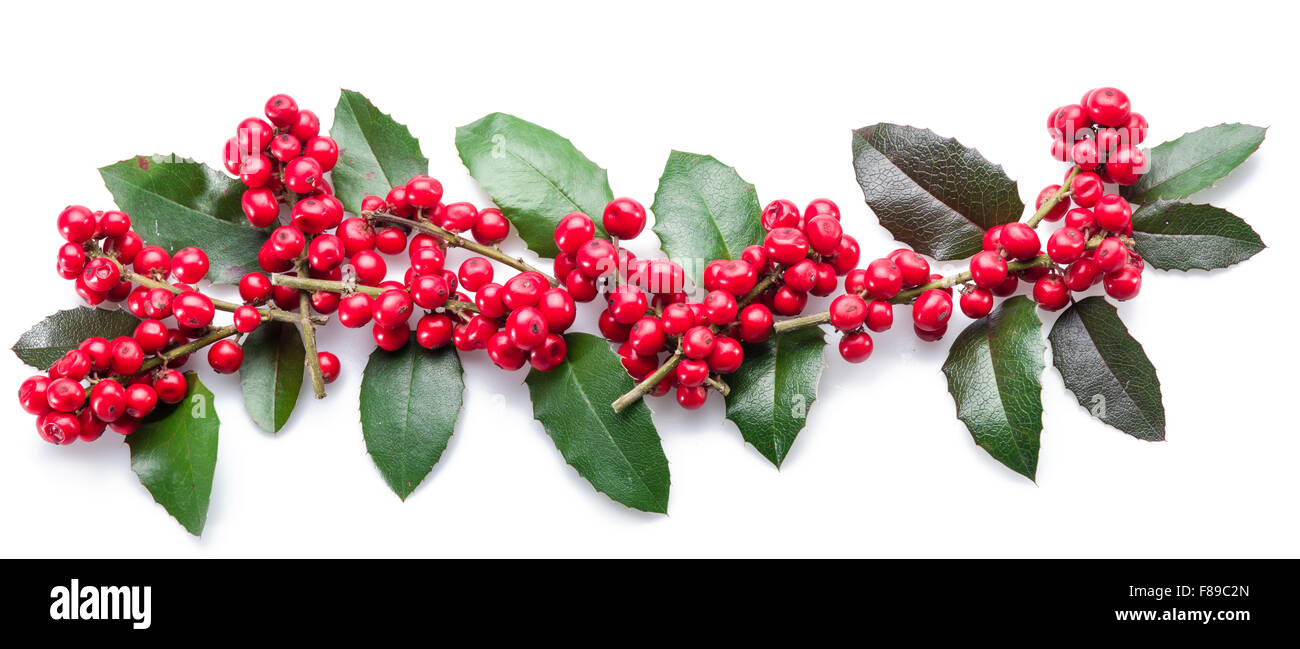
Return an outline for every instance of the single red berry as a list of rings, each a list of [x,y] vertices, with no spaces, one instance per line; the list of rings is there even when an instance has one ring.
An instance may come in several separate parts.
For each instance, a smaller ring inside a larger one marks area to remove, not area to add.
[[[486,350],[491,361],[503,370],[512,371],[520,369],[528,361],[529,353],[514,345],[507,331],[498,331],[489,338]]]
[[[986,231],[982,239],[982,250],[991,251],[997,252],[1001,244],[1000,239],[1001,233],[1005,225],[1000,224],[994,226]]]
[[[1065,285],[1070,291],[1077,292],[1085,291],[1102,278],[1102,272],[1096,261],[1086,257],[1077,260],[1069,265],[1064,276]]]
[[[57,227],[60,235],[69,242],[79,244],[89,240],[96,235],[98,227],[94,213],[84,206],[74,205],[66,208],[57,216]]]
[[[51,410],[47,397],[48,389],[51,379],[46,376],[37,375],[28,378],[20,386],[18,394],[19,402],[24,411],[30,414],[43,415]]]
[[[350,257],[363,250],[372,250],[375,246],[376,232],[363,218],[349,218],[341,222],[335,233],[340,239],[344,247],[345,256]]]
[[[900,292],[903,283],[902,272],[894,262],[888,258],[881,258],[873,261],[867,266],[865,279],[867,296],[877,299],[891,299]]]
[[[445,205],[442,221],[442,226],[449,231],[457,233],[468,231],[472,229],[478,220],[478,212],[475,206],[467,202],[458,202]]]
[[[564,286],[567,292],[578,302],[591,302],[598,294],[597,280],[584,274],[582,270],[578,268],[574,268],[565,277]]]
[[[229,374],[238,371],[242,363],[244,354],[242,348],[234,342],[228,339],[219,341],[210,347],[207,356],[207,360],[214,371],[223,374]]]
[[[504,285],[503,301],[507,308],[514,310],[537,305],[542,295],[549,287],[547,281],[537,273],[531,272],[524,272],[510,279]]]
[[[736,298],[731,293],[721,290],[717,290],[707,293],[704,302],[708,323],[716,325],[725,325],[735,321],[739,308]]]
[[[387,206],[388,211],[397,216],[404,218],[412,218],[415,214],[417,207],[411,204],[407,195],[407,190],[405,186],[399,186],[391,189],[386,196],[384,202]],[[438,226],[442,225],[441,211],[443,206],[439,203],[432,207],[424,209],[433,223]]]
[[[86,257],[82,245],[69,242],[60,247],[57,260],[57,268],[60,276],[66,279],[74,279],[80,275],[86,264]]]
[[[141,320],[134,330],[133,336],[140,346],[144,354],[151,355],[163,349],[169,341],[169,333],[167,327],[161,320],[153,319]]]
[[[703,406],[707,399],[708,393],[707,389],[703,386],[690,387],[679,384],[676,388],[675,397],[679,405],[686,410],[694,410]]]
[[[49,382],[46,391],[47,405],[53,410],[63,412],[73,412],[82,406],[86,397],[85,390],[79,381],[68,378],[55,378]]]
[[[293,98],[285,94],[275,94],[266,103],[264,112],[273,125],[280,127],[288,127],[295,123],[298,117],[299,111],[298,105]]]
[[[973,281],[978,287],[992,289],[1006,280],[1009,271],[1007,261],[995,252],[984,250],[973,256],[970,263],[970,271]]]
[[[140,370],[144,359],[144,352],[139,343],[133,338],[124,336],[113,339],[110,344],[111,364],[111,371],[116,374],[125,375],[132,375]]]
[[[839,352],[846,361],[853,363],[861,363],[869,358],[873,350],[873,342],[869,334],[863,332],[847,333],[841,339],[838,346]]]
[[[268,227],[276,221],[280,211],[279,203],[271,189],[263,187],[247,189],[243,194],[241,200],[241,207],[249,223],[258,228]]]
[[[1091,172],[1083,172],[1076,175],[1071,181],[1071,193],[1074,203],[1084,208],[1091,208],[1101,199],[1104,192],[1103,182],[1098,174]],[[1068,206],[1067,201],[1062,201],[1057,207]]]
[[[90,371],[103,372],[109,369],[112,363],[111,347],[109,341],[101,337],[89,337],[82,341],[77,349],[84,353],[90,365]]]
[[[622,324],[630,325],[644,316],[648,308],[648,303],[644,292],[635,286],[623,284],[609,294],[609,310],[616,321]]]
[[[260,269],[268,273],[278,273],[287,271],[293,267],[293,261],[280,258],[273,249],[269,239],[260,248],[258,254],[258,264]]]
[[[806,220],[806,235],[811,249],[819,254],[826,256],[834,254],[838,248],[843,236],[843,230],[838,218],[828,215],[820,215]]]
[[[1086,238],[1082,232],[1072,227],[1063,227],[1052,234],[1049,238],[1047,244],[1047,253],[1053,262],[1064,265],[1074,261],[1083,255],[1087,242]]]
[[[480,288],[476,293],[475,302],[480,313],[488,317],[499,318],[506,316],[509,312],[504,302],[505,287],[495,283],[489,283]]]
[[[127,390],[123,385],[115,380],[104,380],[95,384],[90,393],[89,408],[98,419],[105,422],[113,422],[126,413]],[[179,374],[175,370],[168,370]]]
[[[663,309],[661,316],[662,323],[666,333],[674,336],[682,334],[695,325],[694,314],[692,310],[687,304],[682,303],[670,304]]]
[[[293,226],[287,225],[276,228],[269,239],[269,244],[274,255],[283,260],[292,260],[301,255],[306,246],[306,239],[302,231]]]
[[[785,316],[791,316],[799,314],[803,310],[807,303],[807,294],[796,290],[788,286],[781,286],[772,296],[772,301],[771,308],[776,313]]]
[[[212,321],[215,314],[215,309],[211,300],[203,294],[193,291],[185,291],[176,296],[172,302],[172,310],[178,323],[186,327],[195,328],[202,328],[208,326]]]
[[[1071,153],[1071,147],[1070,143],[1058,135],[1054,135],[1050,147],[1050,154],[1055,160],[1063,162],[1069,160]]]
[[[1131,223],[1132,217],[1132,209],[1128,202],[1118,194],[1109,194],[1102,197],[1093,209],[1098,226],[1105,230],[1116,233],[1123,233]]]
[[[886,331],[892,327],[893,321],[893,310],[891,302],[880,300],[874,300],[867,303],[866,312],[864,323],[867,329],[874,332],[881,332]]]
[[[237,308],[233,314],[233,323],[237,331],[244,333],[249,333],[257,329],[261,323],[261,314],[256,307],[248,305],[244,305]]]
[[[1070,293],[1060,275],[1053,273],[1041,277],[1036,281],[1033,290],[1033,298],[1040,308],[1049,311],[1059,310],[1068,304]]]
[[[1059,221],[1069,209],[1069,201],[1057,201],[1053,207],[1047,213],[1042,219],[1051,222]],[[1061,185],[1051,185],[1044,188],[1037,197],[1035,205],[1036,209],[1040,209],[1060,191]]]
[[[1120,144],[1116,148],[1113,154],[1107,159],[1106,168],[1107,175],[1116,183],[1120,185],[1131,185],[1137,182],[1146,169],[1145,153],[1135,146]]]
[[[755,267],[751,262],[742,259],[726,261],[716,266],[716,273],[714,283],[717,289],[738,297],[745,295],[754,288],[758,280],[758,273]]]
[[[285,164],[283,173],[285,185],[290,191],[301,194],[309,194],[315,191],[323,181],[323,169],[318,161],[310,157],[300,156]]]
[[[598,329],[605,338],[613,342],[625,342],[630,338],[631,325],[623,324],[614,319],[613,314],[607,309],[602,311],[598,318]]]
[[[611,236],[623,239],[633,239],[643,231],[646,223],[646,210],[639,202],[629,198],[617,198],[606,205],[602,215],[602,224],[604,228]]]
[[[553,261],[553,275],[562,280],[566,278],[570,272],[577,268],[576,262],[572,256],[563,252],[559,252]]]
[[[1052,121],[1052,127],[1053,133],[1066,141],[1073,141],[1091,126],[1093,122],[1084,107],[1077,104],[1071,104],[1058,109]]]
[[[1019,278],[1014,274],[1009,276],[1003,283],[990,289],[993,294],[998,297],[1006,297],[1014,294],[1018,288],[1019,282]]]
[[[96,291],[85,285],[83,275],[79,275],[75,278],[74,287],[75,291],[86,303],[92,306],[102,303],[107,297],[109,293],[102,291]]]
[[[439,275],[421,275],[412,281],[410,289],[410,296],[415,305],[428,310],[436,309],[446,304],[452,294],[444,278]]]
[[[967,317],[974,319],[981,318],[989,314],[993,306],[994,297],[991,291],[985,288],[976,288],[962,293],[959,300],[959,304],[962,311]]]
[[[291,210],[291,223],[293,227],[305,234],[317,234],[332,226],[332,215],[326,203],[311,196],[296,201]]]
[[[866,300],[854,294],[845,294],[839,296],[832,301],[829,310],[829,320],[832,326],[842,331],[850,331],[858,328],[865,322],[868,310]]]
[[[1103,281],[1105,292],[1110,296],[1118,300],[1125,301],[1137,296],[1141,287],[1141,271],[1132,266],[1126,266],[1115,272],[1106,274]]]
[[[1099,245],[1092,256],[1102,273],[1113,273],[1124,267],[1128,260],[1128,251],[1122,240],[1116,237],[1106,237]]]
[[[307,140],[302,148],[303,155],[315,160],[324,171],[329,171],[336,165],[339,155],[339,149],[336,141],[327,136],[317,136]]]
[[[719,335],[714,338],[714,346],[707,359],[710,369],[719,374],[726,374],[736,371],[743,362],[744,355],[742,346],[738,340],[727,336]]]
[[[326,384],[334,382],[339,376],[341,372],[341,362],[335,354],[321,351],[317,355],[318,367],[319,365],[323,379]]]
[[[1132,145],[1140,144],[1146,137],[1148,129],[1148,121],[1139,113],[1131,112],[1128,120],[1125,126],[1120,129],[1122,135],[1127,136],[1127,141]]]
[[[446,254],[441,247],[433,246],[417,246],[412,245],[408,254],[412,268],[419,275],[441,274],[445,268]]]
[[[311,308],[318,313],[323,314],[329,314],[336,311],[341,301],[341,296],[338,292],[322,291],[315,291],[311,293],[310,300]]]
[[[477,242],[484,245],[493,245],[505,240],[509,233],[510,223],[498,208],[488,208],[479,211],[478,218],[472,228],[472,235]]]
[[[752,245],[747,247],[742,251],[740,259],[749,263],[756,273],[762,273],[768,269],[767,255],[764,247],[760,245]]]
[[[65,445],[70,444],[78,439],[80,432],[80,423],[77,416],[63,412],[51,412],[41,416],[38,420],[38,432],[45,441],[52,443]]]
[[[683,352],[687,357],[695,359],[706,359],[712,351],[714,344],[714,333],[706,326],[694,326],[683,335],[681,343]]]
[[[933,331],[928,331],[914,326],[914,331],[918,338],[927,342],[934,342],[943,338],[947,330],[947,325]]]
[[[382,282],[387,273],[387,265],[383,258],[377,253],[370,250],[362,250],[353,255],[350,260],[358,281],[361,285],[376,286]],[[413,258],[413,268],[415,263]]]
[[[449,315],[440,314],[429,314],[422,317],[417,324],[416,333],[417,343],[428,349],[438,349],[448,344],[451,340],[454,327]],[[489,352],[491,349],[491,341],[489,341]]]
[[[83,409],[77,416],[78,421],[80,428],[79,439],[83,441],[90,442],[94,441],[101,437],[104,431],[107,427],[107,423],[100,420],[88,409]]]
[[[444,194],[443,186],[438,180],[426,175],[420,175],[411,179],[405,186],[404,194],[407,202],[411,207],[422,209],[434,208],[441,200]]]
[[[1107,87],[1094,90],[1087,94],[1085,107],[1090,119],[1097,124],[1114,127],[1126,125],[1129,119],[1131,111],[1130,102],[1126,94],[1116,88]]]
[[[1094,214],[1091,209],[1083,208],[1076,208],[1070,210],[1066,215],[1063,223],[1064,227],[1069,227],[1077,229],[1087,235],[1097,228]]]
[[[158,400],[157,392],[151,385],[143,383],[132,383],[126,387],[126,397],[125,414],[131,417],[142,418],[150,414],[156,407]]]
[[[209,260],[207,254],[200,248],[191,246],[178,250],[172,259],[172,273],[175,278],[183,283],[192,284],[198,282],[207,276],[209,268]]]
[[[400,326],[396,328],[385,328],[375,324],[372,328],[372,337],[376,345],[380,348],[386,351],[395,351],[405,346],[410,338],[410,330],[405,326]]]
[[[552,333],[562,333],[572,326],[576,318],[576,306],[573,299],[568,292],[560,288],[552,288],[543,292],[536,306],[546,321],[548,331]]]
[[[124,435],[128,435],[138,430],[142,422],[139,418],[124,415],[113,422],[109,423],[109,428],[118,433]]]
[[[579,247],[575,254],[575,259],[581,272],[588,277],[595,278],[612,273],[617,265],[616,257],[617,251],[610,241],[603,239],[591,239]]]
[[[1091,171],[1097,167],[1100,161],[1098,146],[1094,139],[1079,139],[1070,149],[1070,158],[1082,171]]]
[[[804,233],[794,228],[782,227],[771,230],[766,236],[764,243],[765,251],[769,260],[774,263],[784,265],[791,265],[807,257],[809,249],[808,239]]]
[[[171,404],[178,403],[186,396],[188,389],[187,380],[181,372],[174,369],[164,369],[156,375],[152,384],[159,401]],[[92,390],[92,404],[94,395]]]
[[[675,372],[676,379],[678,384],[687,387],[695,387],[703,384],[708,377],[709,373],[709,365],[705,360],[689,359],[684,359],[678,363]]]
[[[1020,260],[1030,259],[1038,255],[1041,248],[1041,243],[1035,230],[1024,223],[1006,223],[1000,232],[999,241],[1003,249],[1013,258]]]
[[[541,311],[534,307],[525,307],[517,310],[512,311],[506,322],[505,330],[509,333],[511,341],[521,349],[530,350],[542,344],[549,332],[547,323]]]
[[[798,208],[793,202],[783,199],[778,199],[767,205],[761,215],[761,223],[766,232],[779,228],[797,228],[804,222]]]
[[[246,187],[255,188],[266,186],[271,179],[274,168],[270,158],[260,153],[254,153],[243,157],[239,169],[240,180]]]
[[[836,203],[826,198],[817,198],[809,202],[804,211],[803,216],[805,224],[810,223],[813,218],[824,215],[829,216],[838,221],[841,216],[840,211]]]
[[[262,304],[270,297],[272,290],[271,280],[261,273],[248,273],[241,278],[239,285],[239,291],[241,299],[248,304]]]
[[[640,319],[633,324],[629,334],[628,342],[634,351],[643,355],[651,355],[656,354],[662,350],[667,341],[667,337],[661,320],[652,316],[648,316]]]
[[[786,286],[801,292],[808,292],[816,286],[818,275],[818,267],[815,261],[806,258],[798,261],[787,268],[781,276]]]
[[[563,252],[570,255],[575,255],[582,246],[592,240],[595,234],[595,226],[593,220],[588,216],[580,212],[574,212],[563,217],[557,225],[554,234],[554,239],[558,248]]]
[[[112,290],[121,282],[121,273],[117,263],[107,258],[97,257],[89,261],[85,266],[81,275],[82,282],[92,291],[105,292]]]
[[[405,327],[408,320],[413,310],[412,296],[404,290],[387,290],[373,300],[372,307],[372,320],[380,327],[388,328]]]
[[[774,319],[770,310],[762,304],[750,304],[740,311],[739,317],[739,335],[742,341],[751,343],[762,342],[771,335]]]
[[[917,299],[913,306],[913,320],[916,328],[928,332],[936,332],[942,329],[946,329],[952,310],[952,296],[940,289],[929,289],[922,293]]]
[[[281,162],[287,162],[301,155],[302,151],[302,143],[295,137],[287,133],[283,133],[273,138],[268,149],[272,157]]]
[[[927,282],[931,271],[928,262],[920,255],[908,249],[899,249],[890,253],[888,257],[899,269],[902,274],[903,287],[912,287],[921,285]]]
[[[122,236],[131,229],[131,219],[126,213],[119,211],[111,210],[101,213],[97,220],[97,231],[96,236],[100,238]]]
[[[299,294],[298,290],[290,287],[279,285],[272,287],[272,300],[276,307],[282,310],[296,310],[299,306]],[[297,276],[293,272],[290,276]]]

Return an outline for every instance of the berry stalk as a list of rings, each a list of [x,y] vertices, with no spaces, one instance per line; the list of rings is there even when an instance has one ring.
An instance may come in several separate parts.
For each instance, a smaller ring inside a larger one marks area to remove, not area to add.
[[[560,286],[559,280],[527,263],[520,258],[510,256],[495,247],[486,246],[465,238],[444,228],[437,226],[421,216],[417,221],[381,212],[363,211],[362,217],[372,221],[407,227],[438,238],[445,242],[448,246],[462,248],[484,257],[494,260],[522,272],[536,272],[543,276],[552,287]]]
[[[653,390],[656,385],[673,371],[684,358],[684,354],[679,349],[660,366],[632,389],[614,401],[611,405],[615,413],[620,413],[641,399],[648,393]]]
[[[240,333],[233,324],[223,327],[213,329],[202,336],[193,340],[161,352],[145,360],[138,372],[126,377],[107,377],[115,379],[126,379],[143,374],[177,358],[189,355],[219,341]]]
[[[387,291],[394,289],[357,284],[354,279],[349,281],[316,279],[278,273],[273,273],[271,277],[272,285],[283,286],[296,289],[310,293],[320,291],[344,294],[363,293],[376,298]],[[455,312],[478,313],[477,307],[471,303],[450,299],[443,306],[447,309]]]
[[[320,365],[315,338],[315,325],[311,318],[310,291],[299,289],[299,306],[300,326],[306,359],[306,363],[311,381],[315,398],[322,399],[326,396],[324,379]],[[300,276],[308,276],[309,266],[306,254],[298,259],[295,265]]]
[[[1035,214],[1025,223],[1031,228],[1036,228],[1039,223],[1046,217],[1059,202],[1071,194],[1071,182],[1080,171],[1080,169],[1077,165],[1072,167],[1060,189],[1041,204]]]

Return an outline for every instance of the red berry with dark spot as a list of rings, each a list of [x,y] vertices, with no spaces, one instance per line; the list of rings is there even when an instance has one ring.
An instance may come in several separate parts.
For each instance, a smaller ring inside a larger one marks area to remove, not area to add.
[[[764,243],[765,251],[769,260],[774,263],[784,265],[791,265],[807,257],[809,249],[808,239],[804,233],[796,229],[788,227],[782,227],[771,230],[766,236]]]
[[[173,369],[163,369],[153,380],[153,386],[159,401],[171,404],[180,402],[187,395],[188,387],[187,380],[180,371]],[[92,402],[94,396],[92,391]]]
[[[853,363],[861,363],[869,358],[873,350],[873,342],[869,334],[863,332],[847,333],[841,339],[838,346],[839,352],[846,361]]]
[[[57,217],[57,227],[61,236],[70,243],[80,244],[86,242],[96,235],[98,226],[93,212],[84,206],[74,205],[64,209]]]
[[[1011,257],[1020,260],[1028,260],[1038,255],[1041,248],[1041,243],[1037,234],[1034,229],[1023,223],[1011,223],[1003,226],[999,236],[999,242]]]
[[[1141,287],[1141,271],[1132,266],[1126,266],[1118,271],[1106,274],[1103,281],[1105,292],[1110,296],[1118,300],[1125,301],[1137,296]]]
[[[873,300],[867,304],[867,315],[865,319],[865,325],[870,331],[877,332],[882,332],[891,328],[893,323],[893,310],[892,305],[889,301]]]
[[[1047,244],[1047,253],[1053,262],[1063,265],[1068,264],[1078,259],[1082,256],[1088,241],[1080,230],[1070,227],[1063,227],[1052,234],[1049,238]]]
[[[1070,291],[1077,292],[1085,291],[1096,283],[1102,276],[1102,272],[1096,261],[1090,258],[1081,258],[1070,264],[1065,273],[1064,278],[1065,285]]]
[[[1106,237],[1099,245],[1092,256],[1102,273],[1113,273],[1123,268],[1128,261],[1129,256],[1128,251],[1122,240],[1116,237]]]
[[[639,202],[629,198],[617,198],[606,205],[602,215],[602,224],[604,228],[611,236],[623,239],[633,239],[642,232],[646,223],[646,210]]]
[[[134,383],[126,387],[126,399],[125,414],[130,417],[143,418],[150,414],[156,407],[158,400],[157,392],[151,385],[143,383]]]
[[[105,422],[114,422],[125,413],[127,392],[126,388],[120,383],[114,380],[104,380],[95,384],[91,391],[89,405],[90,409],[97,418]],[[174,373],[179,374],[176,370],[167,370]]]
[[[843,236],[843,230],[837,217],[826,215],[820,215],[806,220],[806,235],[811,249],[819,254],[827,256],[834,254],[837,250]]]
[[[865,322],[867,314],[867,303],[863,298],[852,294],[839,295],[832,302],[829,309],[829,320],[832,326],[842,331],[850,331],[858,328]]]
[[[963,314],[970,318],[975,319],[981,318],[989,314],[993,306],[994,298],[992,292],[985,288],[976,288],[962,293],[959,302]]]
[[[981,288],[992,289],[1006,280],[1009,271],[1007,262],[1001,256],[994,252],[986,250],[978,253],[972,257],[970,264],[970,272],[974,283]]]
[[[687,357],[695,359],[706,359],[712,351],[714,344],[714,334],[706,326],[694,326],[683,335],[681,343],[683,352]]]
[[[172,310],[178,323],[183,326],[198,329],[208,326],[212,321],[215,314],[215,309],[211,300],[203,294],[193,291],[185,291],[175,297],[172,302]]]
[[[935,289],[929,289],[922,293],[917,299],[913,306],[913,319],[915,327],[923,331],[936,332],[946,328],[952,311],[952,297],[943,290]]]
[[[783,199],[779,199],[768,204],[764,209],[761,216],[761,224],[766,231],[771,231],[778,228],[798,227],[803,220],[798,208],[793,202]]]
[[[667,341],[667,337],[662,321],[652,316],[642,318],[634,323],[629,334],[628,342],[638,354],[647,355],[656,354],[662,350]]]
[[[1059,310],[1068,304],[1070,294],[1063,280],[1059,275],[1053,273],[1040,277],[1036,282],[1033,289],[1033,298],[1040,308],[1049,311]]]
[[[549,332],[547,323],[541,311],[534,307],[526,307],[512,312],[507,319],[505,330],[509,333],[511,341],[521,349],[530,350],[542,344]]]
[[[451,342],[454,326],[449,316],[441,313],[437,314],[428,314],[421,318],[417,324],[416,333],[417,343],[428,349],[436,349],[444,346]],[[504,332],[498,332],[502,335],[509,335]],[[489,345],[489,353],[491,349],[491,339]]]
[[[239,345],[230,340],[221,340],[210,347],[207,356],[207,360],[214,371],[223,374],[229,374],[238,371],[243,362],[243,350]]]
[[[873,298],[886,300],[892,298],[900,292],[903,283],[902,272],[894,262],[887,258],[873,260],[866,268],[866,274],[865,278],[867,295]]]

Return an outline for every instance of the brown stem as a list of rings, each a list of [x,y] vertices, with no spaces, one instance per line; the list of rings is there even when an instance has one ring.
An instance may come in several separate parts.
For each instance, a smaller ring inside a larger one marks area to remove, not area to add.
[[[239,333],[233,325],[213,329],[196,339],[169,349],[145,360],[139,371],[129,377],[113,377],[118,380],[122,381],[154,369],[176,358],[193,353],[218,341]]]
[[[541,274],[552,287],[557,287],[561,284],[557,279],[525,262],[520,258],[510,256],[496,248],[483,245],[438,226],[424,219],[414,220],[380,212],[362,212],[362,216],[372,221],[408,227],[441,239],[449,246],[462,248],[524,272],[535,272]]]
[[[305,354],[305,362],[309,372],[315,398],[322,399],[326,396],[325,385],[316,346],[315,331],[315,326],[310,317],[310,291],[299,289],[299,304],[300,326]],[[297,260],[296,265],[298,274],[305,277],[308,272],[308,263],[305,255]]]
[[[680,351],[675,353],[663,364],[627,393],[621,396],[611,404],[615,413],[620,413],[640,400],[647,393],[653,390],[656,385],[673,370],[684,357]]]
[[[358,292],[376,297],[390,289],[356,284],[355,281],[344,281],[316,279],[276,273],[271,276],[272,284],[307,291],[323,291],[347,294]],[[450,298],[444,306],[449,310],[456,312],[478,313],[477,307],[473,304]]]

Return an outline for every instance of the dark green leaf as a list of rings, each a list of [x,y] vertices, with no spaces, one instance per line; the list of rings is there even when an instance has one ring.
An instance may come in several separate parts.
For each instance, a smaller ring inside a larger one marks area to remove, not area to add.
[[[1209,270],[1227,267],[1250,258],[1266,247],[1259,236],[1245,221],[1223,209],[1209,205],[1167,201],[1158,201],[1137,209],[1133,219],[1135,247],[1146,262],[1156,268],[1178,270],[1202,269]]]
[[[464,386],[462,368],[455,350],[450,346],[431,351],[413,343],[393,352],[377,349],[371,354],[364,373],[360,397],[361,422],[366,446],[386,482],[404,500],[418,486],[439,460],[453,433],[462,404]]]
[[[855,171],[866,201],[884,226],[896,238],[922,253],[944,260],[968,257],[979,251],[985,229],[1018,220],[1025,209],[1015,184],[1001,168],[952,138],[942,138],[927,129],[881,123],[853,131],[852,146]]]
[[[1097,418],[1137,438],[1152,441],[1163,441],[1165,437],[1165,421],[1159,380],[1141,345],[1131,336],[1112,305],[1099,295],[1081,300],[1062,313],[1049,334],[1053,352],[1053,362],[1061,374],[1067,388],[1073,392],[1081,405]]]
[[[213,395],[200,381],[196,373],[185,373],[189,393],[177,404],[161,404],[126,440],[130,448],[132,468],[155,499],[193,535],[201,535],[206,519],[217,457],[220,422],[216,412]]]
[[[84,339],[91,335],[112,339],[119,336],[131,336],[140,320],[124,310],[112,310],[80,307],[61,311],[48,316],[24,333],[11,349],[25,363],[42,371],[46,370],[70,350],[77,348]]]
[[[1175,140],[1163,143],[1149,150],[1147,154],[1148,170],[1137,183],[1122,188],[1121,192],[1130,202],[1147,203],[1162,199],[1180,199],[1212,186],[1248,158],[1264,140],[1267,129],[1239,123],[1204,128],[1184,135]]]
[[[990,316],[973,322],[954,341],[943,369],[957,407],[957,415],[967,426],[977,444],[1006,466],[1032,480],[1035,476],[1042,425],[1042,414],[1040,377],[1044,367],[1041,325],[1034,303],[1023,295],[1004,301]]]
[[[100,168],[101,176],[118,206],[130,215],[133,227],[147,244],[158,245],[173,253],[184,246],[199,246],[206,252],[210,261],[209,280],[220,283],[236,283],[244,274],[258,269],[257,253],[269,232],[250,226],[239,205],[244,188],[239,181],[205,165],[173,156],[139,156]]]
[[[761,221],[761,209],[754,186],[740,177],[734,168],[725,165],[711,156],[672,151],[659,182],[652,208],[655,216],[654,230],[660,239],[664,252],[687,269],[697,285],[702,285],[703,263],[716,259],[736,259],[747,246],[761,244],[765,236]]]
[[[745,440],[779,468],[799,433],[805,427],[808,410],[816,399],[818,386],[825,364],[823,351],[825,344],[824,334],[820,329],[813,327],[775,335],[762,343],[745,346],[745,361],[740,369],[726,377],[731,390],[726,399],[728,418],[735,422]]]
[[[305,368],[305,353],[300,333],[293,324],[273,321],[264,323],[243,342],[244,359],[240,369],[240,379],[246,408],[256,424],[267,432],[278,432],[288,420],[295,406],[302,387]]]
[[[641,401],[621,413],[614,412],[610,404],[633,387],[633,382],[605,340],[588,334],[567,334],[568,356],[563,364],[549,372],[530,371],[526,381],[532,398],[534,414],[566,460],[599,491],[626,506],[648,512],[667,513],[670,480],[667,461],[647,407]]]
[[[560,219],[570,212],[583,212],[595,219],[598,236],[606,236],[600,224],[604,208],[613,198],[605,171],[577,150],[570,141],[543,127],[505,113],[492,113],[471,124],[457,128],[456,143],[461,159],[470,173],[511,221],[529,248],[544,257],[553,257],[558,251],[554,241],[554,230]]]
[[[337,196],[351,212],[360,213],[361,200],[368,194],[384,197],[394,186],[403,185],[416,175],[428,174],[428,161],[421,152],[418,140],[411,135],[409,129],[378,109],[361,93],[342,89],[329,135],[337,142],[340,150],[338,161],[331,174]]]

